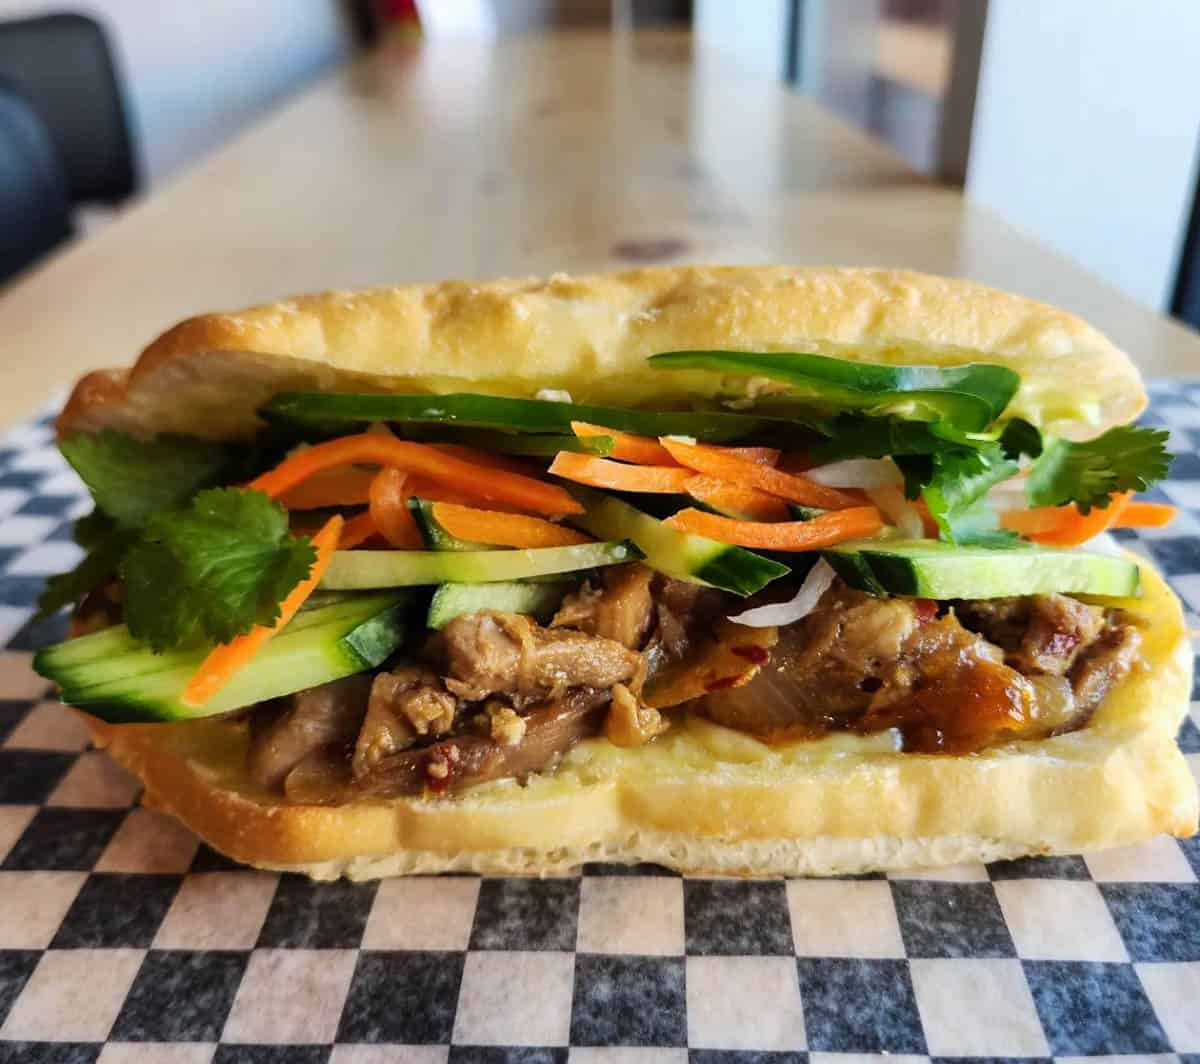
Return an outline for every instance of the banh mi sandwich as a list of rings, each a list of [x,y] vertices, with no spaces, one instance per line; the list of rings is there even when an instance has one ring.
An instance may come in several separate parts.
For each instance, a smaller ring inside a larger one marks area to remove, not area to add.
[[[1179,602],[1148,564],[1116,547],[1108,529],[1166,523],[1171,507],[1135,496],[1167,473],[1166,433],[1129,424],[1146,402],[1135,366],[1097,331],[1061,310],[963,281],[884,270],[695,267],[552,279],[461,282],[326,294],[185,321],[148,346],[132,370],[93,372],[79,383],[57,423],[60,447],[96,501],[75,529],[84,560],[47,587],[45,610],[73,606],[72,639],[39,652],[35,665],[86,715],[96,741],[144,781],[146,802],[175,815],[217,849],[252,865],[355,878],[445,870],[546,874],[590,861],[654,861],[680,870],[744,874],[827,874],[1072,852],[1196,830],[1198,794],[1174,737],[1189,697],[1191,660]]]

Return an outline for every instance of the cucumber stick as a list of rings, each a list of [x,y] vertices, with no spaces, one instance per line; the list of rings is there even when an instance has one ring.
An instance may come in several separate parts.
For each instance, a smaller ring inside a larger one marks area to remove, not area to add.
[[[709,585],[743,596],[751,595],[773,580],[788,573],[788,566],[747,550],[699,536],[680,532],[623,501],[596,491],[571,485],[570,490],[586,506],[585,514],[569,517],[570,521],[595,535],[613,539],[626,539],[635,544],[645,557],[646,563],[657,571],[682,580]]]
[[[207,654],[207,649],[185,650],[156,654],[130,637],[124,625],[43,649],[34,658],[34,668],[43,676],[60,685],[62,700],[111,723],[184,720],[215,715],[338,679],[379,665],[401,645],[404,632],[402,620],[403,597],[400,593],[363,595],[301,612],[257,653],[210,702],[201,707],[184,706],[178,696]]]
[[[532,615],[542,624],[554,614],[572,583],[567,581],[537,583],[507,582],[472,584],[448,583],[440,585],[431,600],[426,623],[430,629],[439,630],[457,616],[481,610],[491,610]]]
[[[569,572],[637,560],[640,556],[638,549],[625,542],[612,541],[551,548],[456,551],[377,551],[357,550],[336,552],[321,581],[322,589],[349,590],[454,583],[482,583],[519,580],[548,574]]]
[[[1053,593],[1094,595],[1105,597],[1128,597],[1138,595],[1140,575],[1137,565],[1123,558],[1076,549],[1024,546],[1000,549],[956,546],[936,541],[875,541],[842,543],[821,553],[848,583],[865,591],[941,599],[979,599]]]
[[[433,515],[433,502],[415,497],[408,500],[408,506],[426,549],[433,551],[485,551],[497,549],[486,544],[462,540],[449,534]]]

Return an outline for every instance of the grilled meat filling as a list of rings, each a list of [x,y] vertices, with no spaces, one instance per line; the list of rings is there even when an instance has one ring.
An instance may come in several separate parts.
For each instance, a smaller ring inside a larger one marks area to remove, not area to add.
[[[649,743],[670,725],[660,711],[676,706],[769,741],[821,736],[835,730],[868,733],[892,729],[904,751],[968,754],[999,742],[1043,737],[1081,727],[1137,660],[1141,632],[1119,614],[1060,595],[940,604],[928,600],[872,597],[836,582],[809,616],[780,630],[744,628],[721,619],[736,607],[729,595],[661,576],[637,564],[606,569],[601,578],[568,595],[548,628],[517,614],[481,611],[455,618],[422,649],[423,661],[327,684],[259,707],[251,714],[250,774],[259,783],[300,802],[335,802],[454,791],[479,782],[548,771],[581,739],[604,734],[620,746]]]
[[[574,687],[610,690],[614,684],[630,681],[639,670],[641,655],[612,639],[567,628],[545,629],[521,615],[491,611],[480,611],[455,618],[441,632],[446,662],[446,688],[465,701],[479,701],[499,694],[509,697],[517,707],[547,700]]]

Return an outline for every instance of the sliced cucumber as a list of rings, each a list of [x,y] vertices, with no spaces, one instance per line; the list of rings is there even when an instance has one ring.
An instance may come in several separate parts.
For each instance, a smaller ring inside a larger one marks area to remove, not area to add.
[[[1085,551],[1029,546],[996,549],[956,546],[932,540],[907,541],[860,541],[841,544],[822,553],[849,584],[864,590],[941,599],[978,599],[1051,593],[1082,594],[1110,597],[1126,597],[1138,595],[1140,575],[1137,565],[1122,558]]]
[[[450,583],[442,584],[433,595],[427,618],[427,627],[439,630],[457,616],[481,610],[490,610],[531,615],[543,623],[554,614],[572,583],[565,581],[532,583],[516,582],[504,582],[473,584]]]
[[[645,556],[646,563],[658,571],[678,579],[709,585],[743,596],[752,594],[773,580],[788,573],[788,566],[747,550],[670,528],[661,521],[612,496],[572,485],[570,490],[586,507],[585,514],[571,516],[570,521],[597,536],[632,541]]]
[[[44,649],[33,659],[36,671],[59,685],[63,700],[109,722],[178,721],[214,715],[318,685],[377,666],[401,645],[404,632],[401,614],[404,595],[393,593],[365,595],[304,611],[261,649],[210,702],[199,708],[184,705],[178,697],[208,652],[203,649],[155,654],[140,642],[120,653],[95,657],[96,648],[114,645],[115,628]]]
[[[433,503],[425,499],[413,498],[408,501],[408,506],[427,549],[437,551],[471,551],[475,552],[499,549],[485,544],[461,540],[449,534],[433,515]]]
[[[259,412],[268,419],[322,427],[379,421],[418,424],[457,425],[514,432],[569,434],[573,419],[612,429],[650,436],[685,435],[709,442],[724,442],[745,436],[771,423],[762,417],[718,411],[680,411],[662,412],[464,393],[445,395],[394,395],[305,392],[276,394]]]
[[[54,669],[56,682],[67,683],[77,675],[86,678],[88,685],[119,677],[145,674],[171,668],[180,660],[192,657],[191,651],[154,652],[131,634],[125,625],[116,625],[83,637],[69,640],[43,649],[35,661]],[[344,593],[328,594],[316,592],[308,600],[320,600],[302,608],[287,626],[287,632],[294,634],[314,625],[339,620],[344,616],[358,617],[368,605],[363,596]],[[388,605],[396,596],[374,596]]]
[[[849,586],[873,595],[881,596],[889,593],[875,576],[863,553],[852,551],[843,553],[836,550],[830,550],[823,553],[823,556],[845,583]]]
[[[562,573],[637,560],[641,555],[637,548],[626,542],[612,541],[551,548],[468,551],[377,551],[357,550],[336,552],[321,581],[321,587],[335,590],[414,586],[444,583],[481,583],[518,580],[554,573]]]

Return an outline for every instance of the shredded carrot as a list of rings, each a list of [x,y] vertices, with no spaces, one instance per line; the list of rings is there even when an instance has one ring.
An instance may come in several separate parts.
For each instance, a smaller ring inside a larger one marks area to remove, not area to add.
[[[577,453],[560,451],[549,468],[550,473],[576,482],[610,490],[644,493],[678,494],[684,492],[686,482],[694,475],[691,470],[675,466],[652,466],[630,465]]]
[[[713,448],[724,453],[763,465],[775,467],[781,458],[781,451],[776,448],[752,446],[723,446]]]
[[[571,529],[537,517],[483,510],[451,503],[438,502],[432,505],[433,518],[452,536],[465,541],[518,548],[532,548],[566,546],[590,542],[590,537]]]
[[[489,469],[497,469],[522,475],[527,474],[534,468],[530,462],[514,456],[489,452],[478,448],[452,443],[438,443],[429,445],[443,453]]]
[[[347,466],[325,470],[316,474],[287,491],[280,497],[280,501],[290,510],[366,505],[369,489],[374,471]]]
[[[1167,526],[1177,514],[1177,507],[1169,504],[1140,501],[1131,501],[1126,503],[1114,527],[1149,527],[1158,528]]]
[[[663,523],[681,532],[696,534],[718,541],[746,547],[784,551],[807,551],[833,545],[844,541],[873,535],[883,528],[883,519],[878,509],[872,506],[858,506],[824,514],[809,521],[772,523],[740,521],[690,508],[680,511]]]
[[[655,439],[610,429],[579,421],[571,421],[571,428],[575,435],[582,439],[598,437],[610,437],[613,441],[613,447],[610,458],[642,465],[673,466],[677,464],[668,452]]]
[[[420,549],[423,545],[423,540],[406,503],[411,493],[405,474],[394,468],[385,468],[377,473],[371,485],[369,512],[374,527],[392,547],[400,549]]]
[[[1114,494],[1106,508],[1092,507],[1088,514],[1082,514],[1074,504],[1058,507],[1042,507],[1018,511],[1010,511],[1001,515],[1001,526],[1016,532],[1037,543],[1058,546],[1077,546],[1119,524],[1131,493]]]
[[[392,467],[429,478],[453,489],[468,492],[481,500],[553,516],[581,512],[583,507],[560,486],[502,470],[490,469],[483,474],[479,466],[438,450],[431,445],[399,440],[384,433],[362,433],[315,445],[288,458],[274,469],[256,478],[248,486],[276,498],[320,471],[349,463],[365,463]]]
[[[1043,507],[1006,511],[1000,514],[1001,527],[1028,537],[1037,534],[1051,532],[1063,525],[1064,510],[1075,508]]]
[[[773,495],[796,502],[825,509],[840,509],[861,506],[861,498],[813,482],[802,476],[787,474],[767,465],[763,465],[729,453],[724,449],[703,445],[694,445],[663,437],[659,441],[678,462],[698,472],[732,483],[754,487]]]
[[[271,626],[257,625],[249,632],[215,648],[209,653],[185,686],[179,700],[186,706],[199,707],[210,701],[230,680],[236,672],[252,660],[270,638],[287,625],[315,589],[337,549],[344,522],[341,516],[333,516],[311,540],[316,550],[316,558],[307,576],[290,591],[281,604],[279,619]]]
[[[348,550],[360,545],[367,540],[379,533],[369,511],[366,511],[346,521],[339,538],[338,545],[338,550]]]
[[[469,491],[446,487],[445,485],[425,477],[408,476],[406,480],[406,490],[410,496],[432,501],[443,501],[478,507],[485,502],[476,494]],[[488,504],[491,508],[508,512],[519,512],[519,508],[492,502]]]
[[[690,496],[713,507],[743,515],[748,520],[777,522],[787,521],[790,515],[786,503],[777,497],[755,488],[730,483],[713,477],[701,476],[692,476],[685,483],[685,490]]]
[[[623,432],[584,422],[572,422],[571,427],[577,437],[586,438],[606,436],[613,439],[614,445],[609,457],[634,464],[662,466],[681,465],[664,446],[655,439]],[[774,466],[779,460],[781,453],[777,448],[751,446],[731,447],[713,448],[759,464]]]

